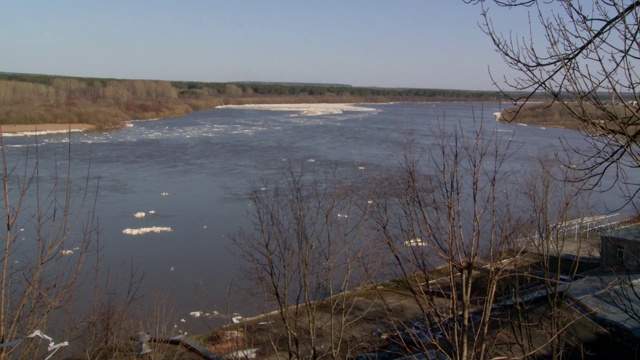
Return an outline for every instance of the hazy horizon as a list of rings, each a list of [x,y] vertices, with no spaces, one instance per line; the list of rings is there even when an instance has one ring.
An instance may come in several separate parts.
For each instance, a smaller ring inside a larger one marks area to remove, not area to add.
[[[273,84],[299,86],[311,85],[314,86],[335,86],[356,87],[388,89],[398,90],[407,89],[448,90],[473,91],[498,91],[495,89],[470,89],[448,88],[429,88],[407,87],[398,87],[378,86],[374,85],[370,86],[361,86],[344,83],[300,82],[274,81],[253,81],[249,80],[235,81],[213,81],[191,80],[183,80],[179,79],[175,80],[171,80],[147,78],[107,78],[95,76],[84,76],[57,74],[47,74],[37,73],[17,72],[0,70],[0,74],[10,74],[36,76],[44,76],[70,78],[106,79],[123,80],[163,81],[191,82],[212,83],[231,83],[240,84],[244,83],[249,84]]]
[[[217,82],[258,82],[346,84],[359,87],[495,90],[488,71],[498,80],[509,73],[488,37],[480,30],[482,8],[458,1],[436,0],[425,2],[355,1],[310,3],[287,0],[275,3],[242,1],[226,2],[183,2],[159,1],[119,2],[74,1],[52,2],[38,0],[30,2],[13,2],[6,4],[0,16],[0,37],[4,50],[0,63],[0,70],[5,72],[103,78]],[[521,20],[506,12],[506,16],[495,16],[507,27],[517,28]]]

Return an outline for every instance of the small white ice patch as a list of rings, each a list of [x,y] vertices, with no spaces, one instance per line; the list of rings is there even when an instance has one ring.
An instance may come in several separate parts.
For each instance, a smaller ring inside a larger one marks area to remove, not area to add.
[[[123,230],[122,233],[128,235],[140,235],[150,233],[172,232],[173,230],[169,227],[145,227],[143,228],[134,229],[128,228]]]
[[[409,247],[422,246],[427,246],[427,243],[421,239],[419,238],[414,238],[404,242],[404,245]]]
[[[243,321],[243,317],[238,313],[234,313],[231,319],[233,323],[237,324]]]

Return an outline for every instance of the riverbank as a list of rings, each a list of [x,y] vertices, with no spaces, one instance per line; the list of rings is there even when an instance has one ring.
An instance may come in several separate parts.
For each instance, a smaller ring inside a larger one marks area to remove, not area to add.
[[[97,126],[90,124],[58,124],[45,123],[41,124],[14,124],[0,125],[0,132],[3,134],[19,134],[23,135],[44,134],[57,133],[78,132],[94,130]]]
[[[313,103],[370,103],[393,102],[461,101],[498,102],[506,99],[496,91],[480,91],[433,89],[407,89],[363,88],[343,85],[256,83],[227,83],[175,82],[148,80],[127,80],[88,78],[73,78],[57,76],[2,73],[0,79],[0,125],[39,124],[60,124],[75,123],[95,125],[97,130],[119,128],[125,121],[144,119],[179,117],[194,111],[208,110],[223,105]]]
[[[459,276],[450,274],[447,265],[428,272],[428,277],[418,274],[365,286],[327,298],[323,301],[288,307],[284,316],[289,322],[295,315],[295,324],[306,331],[294,334],[303,353],[311,353],[310,343],[322,352],[332,351],[340,358],[360,358],[393,359],[413,353],[423,352],[429,349],[441,349],[457,335],[446,334],[448,321],[429,323],[424,309],[420,304],[431,304],[434,308],[445,309],[451,306],[451,282],[455,281],[457,289],[461,286]],[[551,256],[548,263],[543,262],[535,253],[523,253],[508,265],[506,275],[499,281],[493,302],[487,338],[491,344],[500,344],[494,349],[497,355],[512,356],[519,351],[503,345],[504,338],[512,338],[520,326],[516,315],[526,313],[525,319],[535,319],[534,323],[549,325],[545,304],[546,296],[539,290],[545,286],[541,279],[530,275],[534,269],[540,272],[547,266],[552,269],[561,269],[567,276],[592,270],[594,265],[587,261],[577,264],[573,261]],[[226,356],[244,354],[249,358],[270,359],[279,359],[287,356],[286,349],[287,330],[283,322],[283,315],[277,310],[247,319],[238,318],[220,329],[193,337],[196,342],[213,353]],[[477,264],[473,273],[476,294],[481,294],[485,294],[490,264]],[[479,304],[470,306],[470,332],[474,335],[481,334],[479,328],[483,307]],[[520,302],[528,301],[523,307],[514,306],[512,289],[518,284]],[[544,332],[535,332],[530,340],[536,343],[543,343],[546,339]],[[447,316],[445,310],[441,313],[429,311],[432,316]],[[545,353],[549,350],[544,344],[535,353]],[[569,317],[578,317],[576,313],[569,313]],[[482,295],[475,300],[483,302]],[[575,327],[586,326],[576,322]],[[436,337],[440,344],[436,346],[434,341]]]
[[[302,115],[317,115],[321,112],[328,113],[333,113],[345,111],[361,111],[360,107],[352,106],[358,104],[409,103],[428,102],[436,103],[443,102],[459,103],[475,101],[472,99],[460,99],[456,98],[428,100],[416,97],[412,98],[361,96],[299,96],[238,96],[233,98],[217,99],[176,99],[162,103],[162,105],[151,106],[140,112],[131,110],[135,107],[129,107],[130,114],[115,108],[103,108],[87,105],[65,109],[54,107],[48,107],[45,111],[36,107],[16,109],[11,114],[17,118],[7,123],[3,123],[2,114],[3,108],[0,104],[0,132],[4,134],[29,135],[89,131],[94,130],[107,130],[123,128],[128,121],[142,121],[164,119],[183,116],[192,112],[210,110],[217,108],[232,108],[241,107],[262,109],[274,107],[298,112]],[[47,113],[47,116],[34,119],[34,115]],[[20,119],[29,120],[29,124],[19,123]],[[75,116],[77,112],[82,112],[82,116]],[[72,118],[73,123],[64,123]]]

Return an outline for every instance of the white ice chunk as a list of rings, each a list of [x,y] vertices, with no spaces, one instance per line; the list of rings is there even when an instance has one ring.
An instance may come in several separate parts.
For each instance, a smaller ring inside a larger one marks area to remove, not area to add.
[[[233,323],[240,323],[243,319],[243,317],[238,313],[234,313],[231,319]]]
[[[123,230],[122,233],[128,235],[140,235],[153,232],[155,233],[168,232],[172,232],[173,230],[169,227],[159,227],[155,226],[153,227],[147,227],[135,229],[128,228]]]
[[[404,245],[413,247],[414,246],[427,246],[427,242],[426,242],[419,238],[414,238],[404,242]]]

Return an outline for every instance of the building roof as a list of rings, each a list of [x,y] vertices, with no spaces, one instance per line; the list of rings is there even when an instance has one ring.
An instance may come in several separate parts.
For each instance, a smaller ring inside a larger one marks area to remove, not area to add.
[[[603,237],[619,239],[627,240],[632,241],[636,241],[640,242],[640,223],[634,223],[629,225],[615,228],[602,233]]]
[[[614,274],[592,275],[578,281],[574,281],[568,291],[568,294],[590,310],[599,319],[604,320],[640,338],[640,274]]]

